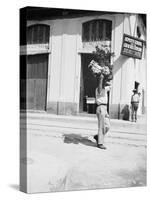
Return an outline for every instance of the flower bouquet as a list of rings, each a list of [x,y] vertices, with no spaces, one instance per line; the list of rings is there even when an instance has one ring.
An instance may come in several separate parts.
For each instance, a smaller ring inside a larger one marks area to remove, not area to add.
[[[110,70],[108,66],[103,66],[103,67],[98,64],[98,63],[93,60],[92,60],[88,66],[89,68],[92,72],[94,76],[99,76],[97,75],[104,74],[102,75],[106,76],[110,74]]]
[[[93,60],[92,60],[88,66],[89,68],[92,72],[94,76],[100,75],[102,72],[102,68],[98,63]]]
[[[114,54],[114,53],[109,52],[99,48],[100,47],[96,46],[96,51],[93,52],[93,58],[89,64],[88,67],[94,76],[98,79],[103,75],[104,79],[103,81],[105,86],[107,86],[108,83],[113,79],[113,75],[112,70],[113,66],[111,65],[110,64],[110,57],[115,55]]]

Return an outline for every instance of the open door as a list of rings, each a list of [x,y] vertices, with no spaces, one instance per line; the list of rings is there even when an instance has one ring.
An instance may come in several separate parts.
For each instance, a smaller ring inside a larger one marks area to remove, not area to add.
[[[86,112],[91,114],[95,114],[96,112],[95,96],[95,92],[98,82],[97,84],[97,79],[93,76],[92,72],[89,70],[88,66],[90,62],[93,58],[93,55],[91,54],[82,54],[81,57],[81,68],[80,85],[80,98],[79,111],[82,112]],[[109,114],[109,106],[110,92],[107,93],[108,97],[107,110]]]
[[[97,81],[96,79],[91,72],[88,67],[89,64],[92,59],[92,54],[82,54],[81,57],[81,67],[80,90],[80,102],[79,107],[80,112],[95,113],[96,113],[95,102],[94,104],[92,100],[91,102],[92,103],[88,105],[87,102],[88,97],[91,100],[95,98],[95,90],[97,86]]]

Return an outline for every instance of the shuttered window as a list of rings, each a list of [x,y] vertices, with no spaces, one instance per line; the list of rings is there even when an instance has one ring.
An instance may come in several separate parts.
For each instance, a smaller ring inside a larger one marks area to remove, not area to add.
[[[27,32],[27,44],[44,44],[49,43],[50,27],[48,25],[38,24],[37,25],[33,25],[28,27]]]
[[[111,41],[112,24],[113,23],[109,20],[99,19],[101,20],[94,20],[83,23],[82,32],[82,40],[83,42],[100,41],[104,41],[108,40]]]

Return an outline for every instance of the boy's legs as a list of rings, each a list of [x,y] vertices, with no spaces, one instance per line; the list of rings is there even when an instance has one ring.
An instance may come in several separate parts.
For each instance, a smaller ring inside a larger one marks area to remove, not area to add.
[[[138,104],[135,104],[134,108],[135,116],[135,123],[137,120],[137,116]]]
[[[134,105],[132,103],[131,108],[131,119],[133,123],[134,120]]]

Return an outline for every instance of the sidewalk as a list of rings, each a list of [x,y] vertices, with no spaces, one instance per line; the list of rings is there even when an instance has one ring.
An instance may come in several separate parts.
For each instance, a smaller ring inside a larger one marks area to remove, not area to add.
[[[21,112],[20,115],[22,118],[25,117],[30,118],[47,119],[56,119],[61,120],[59,119],[70,120],[87,121],[96,121],[97,119],[96,115],[95,114],[85,115],[60,115],[52,114],[44,112],[26,112],[28,113]],[[114,119],[110,119],[112,125],[116,125],[119,124],[124,126],[126,125],[128,125],[126,126],[131,125],[135,127],[139,127],[137,126],[141,125],[145,126],[146,124],[146,116],[144,115],[140,115],[142,116],[138,116],[138,119],[136,123],[129,121]]]

